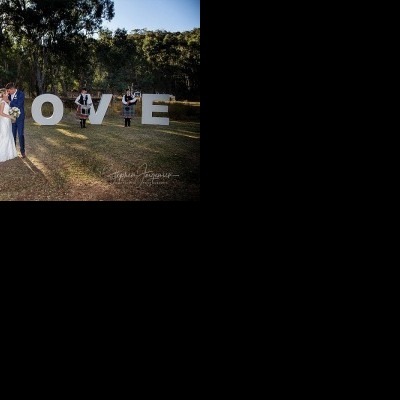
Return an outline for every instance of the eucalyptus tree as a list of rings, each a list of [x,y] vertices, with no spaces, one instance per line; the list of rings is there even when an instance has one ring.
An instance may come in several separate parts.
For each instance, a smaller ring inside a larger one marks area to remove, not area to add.
[[[108,0],[0,0],[0,22],[2,30],[10,39],[15,46],[19,47],[21,59],[29,65],[34,83],[34,90],[37,95],[44,93],[51,82],[60,72],[56,65],[67,65],[71,68],[77,68],[77,74],[83,82],[87,77],[84,72],[89,60],[90,53],[88,49],[94,34],[100,30],[103,19],[110,20],[114,17],[114,1]],[[14,79],[18,81],[18,75]]]

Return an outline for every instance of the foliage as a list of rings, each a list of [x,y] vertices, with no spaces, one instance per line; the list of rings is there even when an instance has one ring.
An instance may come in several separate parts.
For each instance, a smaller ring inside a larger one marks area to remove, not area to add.
[[[134,30],[129,33],[123,29],[118,29],[114,32],[102,29],[102,20],[112,20],[114,13],[114,2],[109,0],[20,0],[0,0],[0,67],[1,85],[13,80],[33,97],[45,93],[68,95],[78,91],[80,87],[85,86],[94,94],[107,92],[117,94],[122,94],[127,87],[147,93],[168,93],[174,95],[177,100],[200,100],[200,28],[187,32],[178,32]]]

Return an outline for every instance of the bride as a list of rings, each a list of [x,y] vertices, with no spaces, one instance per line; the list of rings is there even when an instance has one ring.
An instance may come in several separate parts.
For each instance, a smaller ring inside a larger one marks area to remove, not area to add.
[[[0,89],[0,163],[17,157],[17,152],[12,131],[12,117],[8,113],[10,108],[9,105],[9,101],[6,89]]]

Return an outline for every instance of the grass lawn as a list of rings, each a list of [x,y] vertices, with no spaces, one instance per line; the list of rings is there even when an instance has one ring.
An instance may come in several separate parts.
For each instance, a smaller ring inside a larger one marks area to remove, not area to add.
[[[92,125],[87,121],[87,129],[81,129],[74,113],[65,108],[64,118],[57,126],[40,126],[29,116],[25,121],[26,159],[18,158],[0,163],[0,201],[194,201],[200,200],[200,123],[187,121],[170,121],[170,126],[160,126],[142,125],[139,117],[134,117],[130,128],[123,128],[124,122],[122,117],[106,115],[102,125]],[[19,155],[19,146],[17,140],[17,149]]]

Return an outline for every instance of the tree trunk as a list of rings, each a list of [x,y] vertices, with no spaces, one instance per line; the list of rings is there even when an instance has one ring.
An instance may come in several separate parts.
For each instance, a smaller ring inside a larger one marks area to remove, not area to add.
[[[43,51],[43,57],[41,58],[42,62],[42,66],[40,62],[40,56],[35,59],[36,86],[38,96],[39,95],[43,94],[45,91],[45,80],[46,74],[45,70],[46,64],[46,53],[44,48]]]
[[[36,71],[36,87],[38,95],[40,95],[44,93],[44,72],[43,74],[39,66],[37,64]]]

